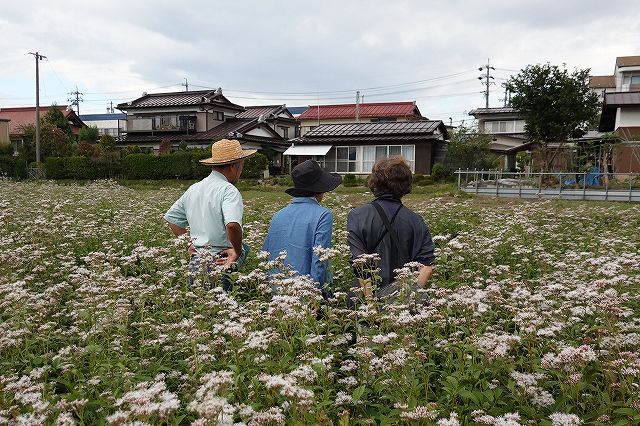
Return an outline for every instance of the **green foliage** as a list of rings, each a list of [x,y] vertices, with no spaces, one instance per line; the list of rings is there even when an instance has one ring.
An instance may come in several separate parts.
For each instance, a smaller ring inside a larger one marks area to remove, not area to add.
[[[414,174],[413,179],[413,184],[417,186],[426,186],[433,185],[433,177],[431,176],[427,176],[420,174]]]
[[[184,151],[186,151],[188,148],[188,143],[186,141],[182,140],[179,144],[179,150]]]
[[[435,163],[432,167],[431,174],[432,179],[437,182],[445,179],[448,175],[446,170],[443,164],[439,163]]]
[[[42,116],[41,125],[46,123],[51,125],[59,129],[69,136],[71,134],[71,130],[69,122],[62,112],[54,102],[49,108],[46,113]]]
[[[491,136],[466,127],[460,127],[452,133],[451,138],[448,144],[446,167],[447,172],[451,173],[459,169],[476,169],[480,170],[485,169],[490,169],[496,167],[498,158],[494,154],[490,152]]]
[[[342,185],[345,187],[351,187],[362,186],[366,185],[366,183],[367,179],[363,177],[362,178],[352,174],[347,174],[343,176],[343,180]]]
[[[85,141],[91,143],[96,143],[99,138],[99,132],[97,126],[93,125],[94,126],[89,126],[81,128],[78,135],[78,139],[80,142]]]
[[[572,138],[578,138],[586,133],[590,125],[598,115],[600,106],[597,94],[591,91],[588,85],[589,69],[575,69],[572,73],[563,67],[547,64],[528,65],[517,75],[510,78],[505,87],[513,94],[511,102],[513,107],[518,110],[520,115],[526,122],[525,131],[528,138],[539,144],[542,150],[544,172],[548,169],[559,149],[551,153],[548,147],[549,143],[557,143],[561,144]]]
[[[77,154],[80,156],[88,157],[92,157],[96,155],[99,151],[96,144],[93,144],[85,140],[82,140],[78,145],[76,149]]]
[[[12,144],[0,144],[0,156],[12,156],[14,151],[13,146]]]
[[[105,134],[101,136],[99,143],[99,148],[101,153],[104,154],[110,152],[112,152],[116,150],[116,145],[115,140],[111,135]]]
[[[180,179],[185,179],[190,178],[192,174],[191,159],[191,154],[187,151],[178,151],[178,152],[165,156],[170,158],[170,167],[171,175]]]
[[[155,156],[151,154],[145,154],[142,153],[136,154],[127,155],[122,161],[122,173],[126,179],[152,179],[156,178],[156,168]]]
[[[142,152],[139,146],[137,145],[128,145],[123,151],[123,156],[127,157],[125,156],[132,154],[137,154]]]
[[[259,152],[245,160],[242,174],[242,178],[251,178],[255,179],[262,178],[264,170],[266,170],[268,166],[268,160],[266,156]]]
[[[0,155],[0,176],[9,178],[20,179],[24,179],[28,176],[27,167],[27,161],[19,158],[13,157],[13,155]]]
[[[190,151],[191,155],[192,178],[197,180],[204,178],[210,174],[212,170],[211,166],[203,165],[198,161],[211,157],[211,152],[210,148],[208,149],[194,149]]]
[[[64,179],[68,177],[66,166],[66,158],[60,157],[48,157],[44,162],[45,174],[48,179]]]

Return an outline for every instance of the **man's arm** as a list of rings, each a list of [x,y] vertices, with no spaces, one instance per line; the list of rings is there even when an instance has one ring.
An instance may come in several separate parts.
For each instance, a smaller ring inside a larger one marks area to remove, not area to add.
[[[421,287],[425,287],[433,272],[433,269],[431,265],[424,265],[420,270],[418,275],[417,282]]]
[[[228,255],[224,258],[220,258],[216,260],[216,264],[223,265],[229,265],[237,261],[242,251],[242,228],[240,224],[236,222],[231,222],[226,225],[226,229],[227,237],[232,246],[232,248],[223,251]]]
[[[177,237],[186,233],[187,231],[188,230],[170,222],[167,222],[171,230],[176,237]]]

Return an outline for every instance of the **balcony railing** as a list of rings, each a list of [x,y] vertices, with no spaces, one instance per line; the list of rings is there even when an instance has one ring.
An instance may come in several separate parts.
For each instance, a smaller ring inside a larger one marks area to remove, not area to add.
[[[185,116],[171,115],[169,116],[137,117],[127,119],[127,125],[126,132],[195,132],[195,127],[196,117],[190,116]]]

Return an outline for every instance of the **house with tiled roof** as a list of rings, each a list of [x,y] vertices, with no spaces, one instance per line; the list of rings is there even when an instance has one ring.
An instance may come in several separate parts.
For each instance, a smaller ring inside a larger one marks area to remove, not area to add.
[[[249,110],[228,100],[222,93],[222,88],[217,90],[191,91],[148,94],[129,102],[119,104],[117,108],[126,113],[126,128],[123,135],[118,139],[118,146],[137,145],[144,148],[158,149],[161,141],[169,140],[175,148],[184,140],[190,147],[208,147],[214,139],[233,137],[239,140],[245,148],[264,150],[270,148],[283,151],[286,144],[285,139],[267,123],[268,114],[261,114],[256,110]],[[267,112],[273,112],[274,108],[270,107]]]
[[[492,139],[490,147],[491,151],[504,157],[502,167],[508,170],[516,169],[516,156],[517,152],[525,151],[532,148],[525,135],[525,121],[519,116],[518,111],[511,107],[506,106],[504,107],[476,108],[468,113],[477,120],[478,130],[483,133],[490,135]]]
[[[415,102],[382,102],[380,103],[340,104],[334,105],[311,105],[301,114],[298,117],[301,127],[301,136],[318,126],[324,124],[372,123],[375,122],[400,122],[422,120],[427,119],[422,116]]]
[[[30,125],[35,125],[36,107],[4,107],[0,108],[0,117],[8,120],[8,129],[10,141],[13,145],[16,152],[18,148],[23,142],[24,136],[24,127]],[[70,106],[64,105],[54,105],[53,107],[58,108],[69,122],[71,132],[77,135],[82,127],[85,127],[85,124]],[[47,106],[39,106],[39,112],[41,119],[51,107]]]
[[[442,121],[421,120],[417,121],[358,123],[336,124],[322,124],[298,138],[292,140],[292,146],[283,154],[291,160],[292,165],[310,159],[316,160],[328,171],[343,174],[369,174],[376,159],[398,155],[402,155],[409,163],[413,172],[421,174],[430,174],[432,166],[437,162],[443,162],[446,154],[446,140],[448,136],[446,127]]]
[[[266,123],[284,139],[287,140],[299,136],[299,122],[289,110],[286,105],[249,106],[245,106],[246,110],[237,114],[235,118],[242,119],[252,118],[260,120]]]

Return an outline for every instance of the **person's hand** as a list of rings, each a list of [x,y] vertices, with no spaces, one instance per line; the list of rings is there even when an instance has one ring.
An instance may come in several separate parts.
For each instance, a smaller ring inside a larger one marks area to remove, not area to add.
[[[229,248],[220,252],[217,257],[215,261],[216,265],[230,266],[238,260],[239,255],[233,248]]]

